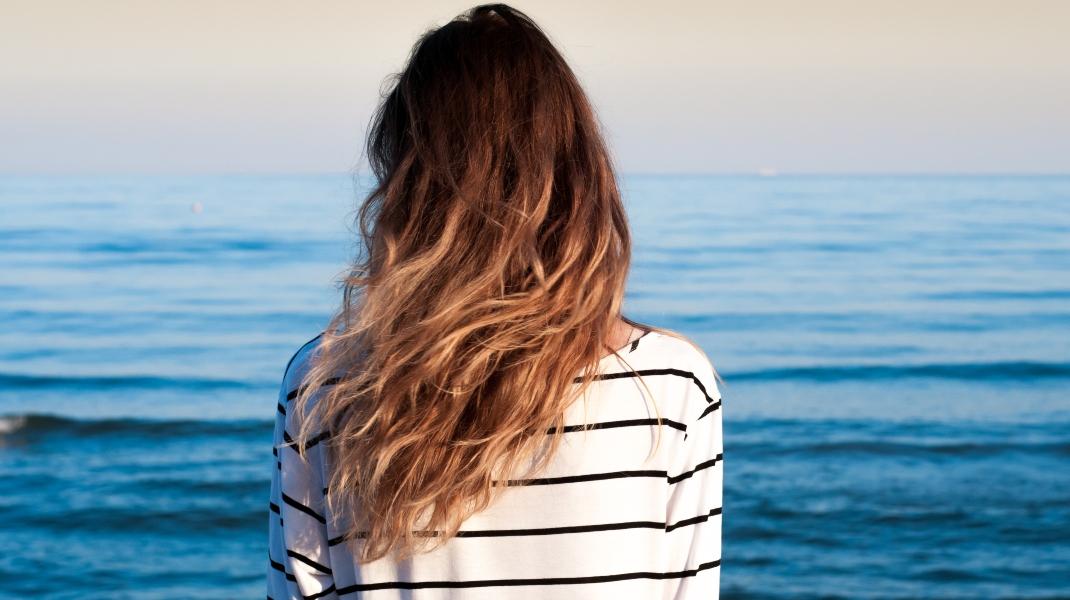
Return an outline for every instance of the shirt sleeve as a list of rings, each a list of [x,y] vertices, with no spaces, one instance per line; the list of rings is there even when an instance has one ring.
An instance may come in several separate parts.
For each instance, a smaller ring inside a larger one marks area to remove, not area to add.
[[[704,357],[691,372],[694,376],[688,388],[686,406],[692,411],[685,434],[682,452],[678,454],[668,475],[671,489],[667,509],[667,535],[672,536],[681,578],[674,600],[715,600],[719,599],[722,527],[723,455],[721,400],[713,368]]]
[[[288,397],[300,379],[289,373],[295,369],[293,364],[287,370],[279,395],[274,430],[273,447],[274,461],[270,488],[267,584],[267,597],[274,600],[291,599],[305,600],[337,597],[330,560],[321,464],[322,445],[314,438],[309,442],[308,460],[301,458],[294,446],[286,444],[296,430],[296,424],[290,410]]]

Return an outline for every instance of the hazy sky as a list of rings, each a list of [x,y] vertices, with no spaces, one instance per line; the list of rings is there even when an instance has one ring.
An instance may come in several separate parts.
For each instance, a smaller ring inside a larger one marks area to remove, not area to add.
[[[627,172],[753,172],[764,167],[786,172],[1070,172],[1070,1],[902,0],[828,0],[708,2],[536,1],[517,0],[513,5],[529,13],[560,46],[593,98],[619,166]],[[366,125],[384,77],[400,68],[416,36],[475,3],[444,1],[357,2],[0,0],[0,172],[273,172],[344,171],[357,165]]]

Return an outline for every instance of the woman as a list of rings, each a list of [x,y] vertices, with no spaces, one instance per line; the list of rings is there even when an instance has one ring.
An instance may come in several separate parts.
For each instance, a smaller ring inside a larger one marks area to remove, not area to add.
[[[278,406],[270,520],[268,592],[269,598],[568,599],[668,598],[713,600],[719,593],[722,476],[720,399],[714,370],[701,350],[677,333],[638,324],[620,315],[630,252],[629,233],[611,162],[587,98],[569,67],[538,27],[520,11],[498,4],[480,6],[422,37],[377,113],[368,138],[368,155],[378,182],[360,211],[364,251],[348,278],[341,308],[324,332],[300,349],[286,368]]]

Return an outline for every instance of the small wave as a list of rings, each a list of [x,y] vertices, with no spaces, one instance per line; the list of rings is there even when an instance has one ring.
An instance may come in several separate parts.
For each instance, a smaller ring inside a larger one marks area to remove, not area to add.
[[[0,436],[33,436],[60,433],[74,437],[85,437],[131,433],[141,436],[175,436],[255,433],[259,434],[270,430],[272,423],[268,420],[247,419],[239,420],[207,420],[179,419],[175,420],[128,418],[83,419],[43,414],[11,414],[0,416]]]
[[[138,532],[138,535],[182,535],[188,539],[203,535],[217,538],[223,532],[249,532],[267,518],[266,505],[259,503],[253,504],[232,496],[226,507],[218,510],[205,510],[204,505],[198,505],[195,497],[178,498],[171,502],[157,504],[132,502],[133,506],[97,506],[72,508],[54,512],[40,512],[30,511],[19,520],[19,526],[65,534],[76,532],[92,535]],[[267,490],[261,485],[261,490]]]
[[[263,387],[246,381],[222,379],[156,376],[152,375],[63,375],[0,373],[0,388],[13,389],[176,389],[195,391],[226,389],[256,388]]]
[[[1070,289],[1046,289],[1024,290],[997,290],[979,289],[975,290],[954,291],[928,294],[922,295],[924,299],[939,300],[1038,300],[1061,300],[1070,299]]]
[[[1013,442],[971,442],[967,441],[946,443],[932,441],[854,440],[852,441],[839,441],[802,445],[792,448],[793,452],[805,452],[813,454],[847,454],[856,456],[862,454],[885,456],[926,455],[971,458],[1017,452],[1026,453],[1032,456],[1039,454],[1048,454],[1058,456],[1070,456],[1070,442],[1063,441]]]
[[[799,380],[825,382],[852,381],[866,381],[911,378],[944,379],[982,381],[1057,379],[1070,378],[1070,364],[1028,361],[1005,361],[984,363],[945,363],[886,365],[822,365],[765,369],[732,373],[727,373],[723,376],[728,383],[735,381],[784,381]]]
[[[83,253],[94,253],[127,255],[136,254],[213,254],[224,251],[262,252],[267,251],[284,251],[293,245],[284,242],[263,238],[213,238],[209,237],[195,238],[184,237],[168,239],[131,238],[126,240],[116,241],[112,240],[81,245],[78,250]]]

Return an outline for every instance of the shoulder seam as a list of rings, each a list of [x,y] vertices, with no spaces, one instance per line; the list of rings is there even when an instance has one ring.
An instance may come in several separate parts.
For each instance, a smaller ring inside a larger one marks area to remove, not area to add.
[[[643,333],[638,337],[633,340],[630,345],[629,353],[636,351],[638,349],[640,341],[648,334],[653,330],[649,329],[643,329]]]
[[[700,410],[696,408],[694,413],[689,411],[686,422],[689,431],[692,425],[699,423],[709,414],[720,411],[722,407],[723,395],[717,372],[705,350],[693,340],[684,336],[667,336],[675,338],[673,349],[682,359],[681,367],[689,372],[692,378],[692,382],[702,393],[705,404]]]

